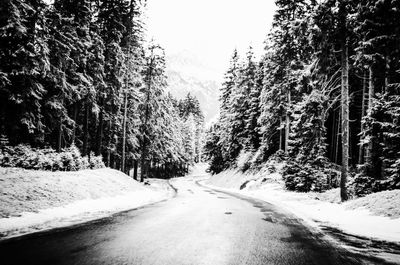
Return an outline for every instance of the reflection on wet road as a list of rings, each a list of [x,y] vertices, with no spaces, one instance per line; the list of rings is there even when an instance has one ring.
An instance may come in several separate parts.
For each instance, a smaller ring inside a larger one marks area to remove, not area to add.
[[[171,181],[178,191],[177,197],[167,201],[115,215],[111,217],[77,226],[44,233],[34,234],[6,241],[0,243],[1,265],[14,264],[52,264],[158,264],[162,265],[197,264],[217,265],[222,264],[291,264],[295,265],[364,264],[384,264],[379,259],[353,254],[327,241],[322,233],[311,232],[302,222],[292,215],[264,202],[226,192],[211,190],[196,183],[197,178],[182,178]]]

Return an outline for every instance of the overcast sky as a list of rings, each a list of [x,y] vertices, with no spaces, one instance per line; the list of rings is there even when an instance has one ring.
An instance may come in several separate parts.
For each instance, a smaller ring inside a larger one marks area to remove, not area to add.
[[[219,71],[224,71],[226,68],[233,50],[236,47],[241,53],[245,53],[249,45],[252,45],[257,55],[261,54],[264,46],[263,42],[271,26],[275,5],[273,0],[148,0],[147,9],[147,18],[148,36],[153,38],[165,48],[167,53],[175,53],[184,50],[188,50],[203,61]]]

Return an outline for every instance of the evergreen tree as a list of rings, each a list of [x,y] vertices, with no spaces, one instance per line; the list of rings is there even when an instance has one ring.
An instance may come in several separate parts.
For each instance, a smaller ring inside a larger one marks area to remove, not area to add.
[[[205,150],[211,171],[215,173],[235,164],[235,160],[240,150],[256,151],[253,158],[247,162],[252,166],[257,166],[275,153],[274,159],[285,159],[288,164],[283,173],[287,188],[302,191],[318,191],[337,186],[335,170],[341,169],[341,196],[343,201],[349,197],[347,188],[350,184],[357,195],[399,187],[398,127],[399,71],[399,42],[400,30],[398,17],[400,10],[398,1],[343,1],[331,0],[319,2],[305,0],[296,2],[283,0],[276,2],[277,8],[271,33],[267,37],[265,54],[255,74],[248,75],[246,64],[242,65],[236,60],[234,73],[230,65],[228,78],[223,87],[221,99],[221,117],[217,124],[208,130]],[[259,148],[254,139],[260,136]],[[352,173],[356,173],[356,177],[352,179]],[[282,156],[284,150],[288,155]]]
[[[259,146],[260,142],[257,121],[260,115],[259,99],[262,86],[263,74],[263,67],[261,62],[258,67],[254,61],[252,49],[250,48],[247,55],[247,63],[244,70],[244,75],[243,80],[247,89],[248,95],[247,102],[246,116],[245,125],[246,123],[245,134],[245,149],[253,151],[257,150]]]
[[[195,123],[193,128],[194,132],[191,132],[191,139],[194,143],[194,148],[191,161],[198,162],[200,161],[202,146],[202,142],[204,122],[204,116],[201,110],[199,102],[197,98],[188,93],[186,97],[178,102],[178,107],[181,119],[186,122],[189,122],[191,119],[190,123]],[[191,127],[193,126],[188,126]]]
[[[105,93],[108,97],[104,100],[107,105],[101,106],[105,109],[106,115],[104,115],[107,120],[106,131],[107,138],[106,157],[107,165],[116,168],[121,158],[118,147],[120,143],[120,128],[122,128],[121,110],[123,102],[122,90],[123,86],[124,62],[124,54],[121,46],[121,42],[125,32],[124,20],[128,11],[128,3],[124,0],[103,0],[99,6],[98,15],[98,22],[101,28],[100,33],[105,46],[104,57],[105,55],[105,64],[104,68],[105,76],[104,80],[106,84],[107,89]]]
[[[41,0],[7,0],[0,3],[0,58],[1,62],[0,71],[0,96],[1,134],[9,135],[10,144],[16,144],[22,142],[38,145],[44,142],[45,125],[44,125],[42,108],[43,108],[42,100],[47,92],[43,84],[46,75],[50,68],[46,29],[44,14],[46,5]]]
[[[226,169],[226,162],[222,152],[222,148],[220,138],[220,133],[221,129],[219,123],[213,125],[207,130],[204,148],[204,153],[205,159],[210,163],[209,172],[217,174]]]
[[[60,151],[71,146],[71,150],[76,150],[76,145],[90,162],[93,150],[97,155],[103,155],[107,165],[128,173],[132,167],[137,177],[138,159],[142,159],[142,173],[161,174],[161,170],[168,172],[167,176],[182,174],[187,171],[187,165],[200,155],[202,131],[204,120],[198,100],[190,96],[185,104],[187,108],[185,118],[181,117],[177,101],[163,92],[166,83],[164,55],[161,48],[151,44],[149,54],[145,54],[143,14],[144,1],[134,0],[55,0],[53,4],[48,5],[40,0],[7,0],[0,3],[0,57],[2,61],[0,68],[0,134],[8,136],[10,144],[29,143],[38,147],[53,147]],[[185,123],[196,124],[191,130],[190,142],[194,144],[190,151],[185,150],[183,128]]]
[[[396,47],[399,40],[399,35],[400,27],[397,18],[399,14],[399,3],[391,1],[368,1],[359,6],[357,21],[357,33],[362,36],[363,41],[360,41],[357,50],[357,57],[360,67],[368,68],[369,74],[368,79],[366,83],[369,89],[365,89],[366,98],[365,111],[363,114],[360,145],[362,152],[364,149],[364,158],[361,157],[360,174],[358,174],[355,181],[356,185],[356,194],[361,195],[371,192],[396,186],[396,178],[393,174],[396,162],[396,147],[391,142],[392,136],[396,135],[396,128],[395,110],[390,107],[396,105],[396,100],[397,88],[399,80],[395,70],[398,66],[399,51]]]
[[[148,158],[149,150],[151,150],[153,141],[156,139],[156,135],[155,131],[157,128],[156,126],[157,118],[160,112],[158,101],[162,94],[166,84],[165,69],[165,63],[164,52],[159,45],[151,45],[148,49],[148,53],[146,56],[146,61],[143,69],[144,73],[144,84],[141,90],[143,98],[139,107],[140,117],[140,135],[141,157],[141,181],[143,181],[146,173],[146,169],[149,163]]]
[[[241,99],[233,100],[233,92],[236,88],[236,86],[239,68],[239,57],[236,49],[235,48],[231,59],[229,68],[225,74],[224,81],[221,88],[221,97],[220,118],[221,128],[225,128],[221,132],[220,140],[220,144],[223,148],[222,152],[225,159],[228,163],[233,163],[233,160],[236,158],[240,151],[240,145],[237,139],[233,139],[232,136],[235,135],[234,128],[233,124],[231,124],[232,104],[236,102]]]

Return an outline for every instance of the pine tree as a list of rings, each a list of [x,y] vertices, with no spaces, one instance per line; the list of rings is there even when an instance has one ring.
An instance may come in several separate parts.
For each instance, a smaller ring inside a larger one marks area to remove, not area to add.
[[[260,147],[265,155],[264,159],[267,159],[271,155],[281,148],[280,119],[281,109],[279,106],[280,101],[279,98],[279,91],[274,84],[274,79],[277,74],[277,68],[275,63],[273,60],[273,51],[270,46],[269,49],[263,59],[264,77],[262,84],[262,89],[260,95],[260,115],[258,122],[261,138],[261,145]]]
[[[281,120],[285,120],[284,124],[281,122],[281,141],[284,145],[284,151],[288,153],[291,116],[291,112],[292,98],[296,97],[295,93],[295,89],[297,81],[297,76],[295,72],[303,67],[310,54],[309,46],[306,38],[299,36],[304,36],[307,29],[307,20],[300,20],[308,12],[309,12],[314,4],[304,0],[295,2],[284,0],[277,0],[276,4],[278,8],[274,17],[274,30],[272,33],[272,38],[274,41],[274,47],[276,54],[275,60],[279,68],[279,75],[276,76],[276,82],[280,83],[279,88],[279,94],[282,102],[280,108],[282,109]]]
[[[142,78],[141,74],[143,70],[144,57],[142,48],[143,46],[143,26],[140,21],[141,15],[141,4],[135,0],[131,0],[129,7],[129,11],[126,15],[125,24],[126,29],[121,44],[124,51],[124,72],[123,77],[124,81],[123,88],[124,105],[123,112],[123,127],[121,165],[122,171],[126,171],[126,154],[127,138],[134,139],[139,133],[138,128],[135,121],[131,122],[129,120],[139,120],[138,113],[137,111],[130,112],[131,119],[128,119],[127,113],[129,109],[137,110],[140,100],[140,88],[142,85]],[[131,151],[130,156],[136,159],[137,156],[133,153],[138,147],[137,143],[133,143],[136,141],[131,141],[130,147]]]
[[[189,119],[192,119],[194,123],[194,132],[191,137],[191,141],[194,141],[193,162],[199,162],[200,160],[201,152],[202,148],[202,144],[201,140],[203,136],[204,116],[201,110],[199,102],[197,98],[188,93],[186,97],[178,102],[177,107],[179,109],[179,113],[180,117],[184,122],[188,122]]]
[[[360,64],[369,69],[368,90],[368,103],[362,121],[362,127],[360,145],[365,151],[363,162],[360,166],[360,173],[356,178],[356,194],[361,195],[383,189],[389,185],[380,183],[387,183],[384,179],[391,179],[392,174],[387,171],[395,159],[390,153],[391,147],[385,139],[385,135],[393,135],[394,130],[386,131],[395,121],[392,116],[390,121],[384,118],[392,115],[385,116],[387,106],[391,104],[396,104],[392,100],[396,93],[393,89],[398,81],[394,69],[396,69],[396,63],[399,53],[395,47],[398,40],[399,24],[396,18],[399,14],[399,6],[397,2],[385,1],[376,2],[374,1],[368,1],[360,5],[357,20],[358,25],[357,30],[359,34],[363,36],[363,41],[358,44],[358,59]]]
[[[23,0],[7,0],[0,3],[0,58],[1,62],[0,71],[0,96],[1,134],[9,135],[10,144],[16,144],[22,142],[30,143],[36,145],[42,144],[44,140],[45,128],[43,120],[42,101],[47,92],[43,84],[44,78],[49,70],[49,52],[46,40],[47,36],[46,31],[47,30],[44,17],[45,5],[42,1],[38,0],[25,1]]]
[[[235,49],[232,55],[229,68],[226,72],[224,78],[225,79],[221,89],[221,96],[220,100],[221,104],[220,110],[221,108],[220,118],[223,123],[226,118],[226,116],[229,111],[229,107],[230,97],[231,93],[236,81],[236,78],[238,67],[239,58],[237,50]]]
[[[246,131],[247,111],[249,107],[249,103],[248,96],[250,94],[250,90],[253,85],[253,79],[247,78],[246,74],[247,66],[242,62],[240,62],[236,74],[236,78],[230,94],[227,111],[227,115],[226,121],[229,128],[226,133],[229,142],[228,149],[228,158],[232,164],[238,156],[240,152],[244,148],[246,137]],[[252,54],[249,54],[248,62],[252,60]]]
[[[98,18],[98,22],[101,28],[100,33],[105,46],[104,57],[105,55],[105,65],[104,69],[105,75],[104,81],[108,90],[104,93],[108,96],[105,100],[106,105],[102,106],[105,109],[107,122],[106,129],[107,140],[106,165],[117,168],[121,160],[119,152],[120,136],[122,126],[121,111],[123,102],[122,87],[123,89],[124,59],[124,54],[121,45],[122,39],[125,33],[126,29],[124,25],[124,20],[129,9],[128,4],[125,0],[104,0],[99,4]]]
[[[161,95],[166,84],[164,51],[157,45],[151,45],[148,49],[148,53],[146,56],[146,61],[143,68],[144,74],[144,84],[141,90],[143,98],[139,107],[140,117],[141,122],[140,127],[141,164],[141,181],[143,181],[148,170],[148,155],[151,148],[152,141],[157,137],[154,132],[157,128],[155,126],[157,119],[157,115],[161,112],[157,102]]]
[[[341,167],[342,171],[341,176],[341,197],[343,201],[348,199],[347,188],[347,177],[349,174],[349,164],[355,164],[357,155],[353,150],[357,150],[350,140],[357,137],[356,130],[350,127],[349,119],[350,119],[349,113],[355,113],[356,105],[352,105],[349,96],[357,89],[349,86],[350,83],[361,84],[360,80],[349,74],[351,69],[349,67],[354,52],[352,48],[358,40],[358,36],[354,35],[354,24],[351,18],[355,11],[355,7],[358,3],[346,1],[327,1],[319,5],[316,11],[315,19],[318,30],[315,35],[314,42],[316,49],[321,51],[318,55],[318,72],[323,76],[325,80],[329,80],[327,88],[328,95],[334,96],[327,110],[332,113],[328,114],[333,121],[333,128],[340,128],[340,132],[341,146],[338,145],[339,139],[335,136],[339,136],[339,129],[328,131],[331,135],[334,147],[332,147],[336,154],[340,149]],[[341,90],[339,94],[338,79],[339,68],[341,75]],[[336,49],[341,50],[339,59],[338,54],[333,53],[330,49]],[[335,109],[338,104],[341,110],[340,113]],[[335,154],[334,161],[338,158]],[[340,117],[340,126],[339,121],[338,117]],[[339,105],[339,97],[341,101]]]
[[[219,123],[218,123],[211,126],[206,133],[206,136],[204,148],[204,154],[205,158],[210,164],[209,170],[213,173],[219,173],[225,169],[226,169],[226,162],[222,152],[222,148],[220,138],[220,133],[221,129]]]
[[[220,144],[223,148],[222,152],[226,162],[231,163],[234,158],[239,154],[239,150],[240,146],[236,139],[231,139],[233,127],[231,123],[232,103],[232,95],[236,85],[239,68],[239,57],[236,49],[235,49],[231,58],[229,69],[226,71],[224,79],[225,79],[221,89],[221,96],[220,101],[221,103],[219,120],[220,118],[221,128],[225,128],[221,132],[220,140]],[[234,140],[234,142],[231,141]]]
[[[249,87],[249,94],[246,125],[246,133],[247,137],[245,147],[249,150],[254,151],[258,149],[260,145],[260,139],[259,130],[257,122],[260,115],[260,103],[259,99],[262,87],[262,82],[264,77],[263,68],[262,62],[257,65],[253,62],[253,56],[251,50],[248,56],[248,63],[246,69],[246,78],[253,80],[248,83]]]

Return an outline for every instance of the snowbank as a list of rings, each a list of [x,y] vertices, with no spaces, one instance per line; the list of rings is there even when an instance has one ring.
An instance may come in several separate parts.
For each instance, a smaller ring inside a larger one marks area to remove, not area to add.
[[[289,210],[307,222],[309,225],[320,228],[325,226],[337,228],[347,233],[382,240],[400,242],[400,191],[389,191],[372,194],[365,197],[349,201],[345,203],[339,203],[339,190],[337,189],[320,194],[316,193],[298,193],[285,190],[283,182],[276,173],[271,175],[261,173],[254,175],[231,171],[226,171],[222,173],[211,177],[204,184],[216,188],[239,193],[266,201]]]
[[[370,210],[374,215],[385,216],[393,218],[400,218],[400,190],[394,190],[390,191],[385,191],[377,193],[372,194],[365,197],[350,201],[345,206],[349,209],[364,208]]]
[[[0,237],[10,237],[36,231],[75,224],[103,217],[119,211],[128,210],[171,197],[174,193],[166,181],[153,180],[148,183],[151,185],[144,185],[132,179],[126,175],[118,171],[110,169],[85,170],[74,172],[60,172],[34,171],[15,168],[0,168]]]
[[[208,180],[208,184],[212,185],[226,188],[239,189],[244,189],[253,186],[257,183],[267,181],[267,178],[264,177],[268,175],[268,181],[278,181],[282,179],[280,172],[282,166],[280,163],[278,166],[279,168],[274,170],[272,174],[268,168],[264,167],[258,170],[249,170],[244,173],[239,170],[235,169],[229,169],[222,172],[217,175],[215,175]]]
[[[359,199],[341,204],[313,199],[307,194],[290,192],[283,190],[281,185],[267,184],[257,190],[247,191],[247,194],[284,207],[306,220],[309,224],[317,227],[324,226],[335,227],[347,233],[361,236],[374,238],[383,240],[396,241],[400,242],[400,218],[392,219],[388,217],[375,215],[369,208],[363,207],[356,207]],[[364,200],[371,200],[368,195]],[[381,201],[382,205],[386,202]]]
[[[191,167],[189,172],[188,177],[191,176],[207,176],[210,174],[206,173],[206,171],[209,166],[207,163],[197,163]]]

